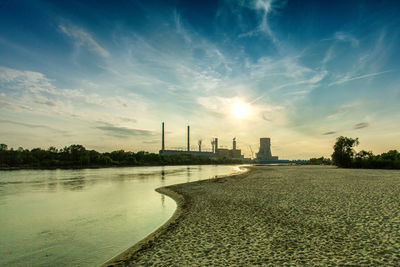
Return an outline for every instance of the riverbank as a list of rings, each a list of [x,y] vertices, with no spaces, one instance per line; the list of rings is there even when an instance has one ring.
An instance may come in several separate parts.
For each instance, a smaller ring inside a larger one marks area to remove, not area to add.
[[[140,247],[134,247],[130,254],[121,255],[107,265],[144,265],[174,266],[189,265],[212,265],[216,266],[239,265],[243,266],[264,264],[279,265],[287,264],[300,265],[396,265],[400,263],[400,171],[380,170],[356,170],[317,166],[255,166],[250,172],[226,178],[213,179],[165,187],[161,192],[174,192],[173,198],[178,200],[177,216],[160,230],[156,238],[144,240]]]

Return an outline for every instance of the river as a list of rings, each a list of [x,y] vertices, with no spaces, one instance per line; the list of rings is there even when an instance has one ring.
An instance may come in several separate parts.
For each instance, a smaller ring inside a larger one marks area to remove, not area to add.
[[[172,199],[154,191],[158,187],[174,184],[188,182],[240,172],[239,166],[214,165],[192,166],[168,166],[113,168],[69,170],[30,170],[0,171],[0,266],[66,266],[96,266],[125,250],[151,233],[171,217],[176,208],[176,204]]]

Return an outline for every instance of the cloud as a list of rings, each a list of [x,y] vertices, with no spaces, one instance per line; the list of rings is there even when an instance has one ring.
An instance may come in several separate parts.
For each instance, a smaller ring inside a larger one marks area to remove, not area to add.
[[[0,66],[0,89],[7,93],[1,92],[1,103],[8,103],[1,105],[1,108],[12,110],[28,110],[35,113],[48,114],[50,110],[52,114],[74,116],[81,114],[80,118],[91,120],[95,117],[103,117],[107,115],[100,112],[93,112],[94,106],[102,107],[106,113],[110,113],[111,109],[114,115],[124,109],[125,119],[122,121],[128,122],[126,117],[137,112],[141,112],[146,109],[146,101],[140,95],[133,93],[129,93],[123,96],[115,95],[106,95],[100,90],[104,88],[111,90],[117,87],[113,84],[103,83],[100,85],[96,84],[96,88],[92,90],[92,88],[88,89],[85,83],[81,84],[83,89],[66,89],[56,87],[53,83],[54,81],[46,77],[43,73],[30,71],[23,71]],[[119,119],[117,115],[112,119]],[[130,118],[131,122],[135,122]]]
[[[143,143],[148,144],[159,144],[160,142],[160,140],[150,140],[148,141],[143,141]]]
[[[50,79],[49,79],[43,74],[39,72],[29,71],[23,71],[4,67],[0,66],[0,85],[2,89],[6,89],[19,91],[24,90],[28,90],[33,93],[42,92],[55,93],[55,87]]]
[[[362,75],[350,77],[351,76],[346,76],[339,80],[331,83],[327,85],[329,86],[346,83],[347,82],[355,80],[363,79],[372,77],[384,74],[390,72],[394,71],[392,70],[388,70],[384,71]]]
[[[360,129],[365,128],[369,126],[369,123],[368,123],[363,122],[359,123],[353,126],[353,129]]]
[[[259,17],[259,24],[257,28],[253,30],[239,35],[238,38],[253,36],[259,33],[264,33],[270,37],[273,42],[277,45],[278,41],[270,27],[268,21],[271,13],[284,6],[287,1],[265,0],[254,0],[249,2],[243,1],[239,2],[240,6],[255,10]]]
[[[43,101],[35,100],[34,102],[36,103],[45,105],[53,107],[56,106],[55,102],[49,100]]]
[[[263,89],[263,93],[253,100],[252,103],[259,101],[272,93],[277,94],[284,94],[294,100],[293,96],[300,97],[304,97],[310,93],[327,77],[328,73],[326,70],[313,70],[303,66],[297,62],[297,59],[293,58],[285,58],[285,59],[274,61],[261,60],[256,65],[252,66],[250,71],[252,80],[259,80],[263,81],[263,86],[268,88]],[[274,76],[280,76],[279,79]]]
[[[268,117],[263,113],[262,116],[263,120],[270,122],[273,120]]]
[[[58,132],[62,133],[66,133],[66,131],[55,129],[51,127],[44,125],[36,124],[24,123],[15,121],[0,119],[0,124],[12,124],[25,127],[32,128],[40,128],[47,129]]]
[[[323,135],[332,135],[336,133],[335,131],[329,131],[322,134]]]
[[[357,101],[351,103],[339,106],[335,108],[327,115],[328,120],[329,119],[334,119],[336,118],[344,115],[351,111],[354,111],[362,106],[362,103]]]
[[[357,39],[352,35],[348,33],[342,32],[336,32],[334,38],[341,41],[348,42],[354,47],[358,47],[359,45],[359,40]]]
[[[181,35],[184,39],[186,43],[191,43],[191,37],[190,35],[185,28],[183,24],[182,19],[177,10],[174,10],[174,14],[173,12],[174,17],[174,21],[176,29],[176,32]]]
[[[95,52],[101,56],[103,57],[107,57],[111,54],[93,39],[94,38],[87,32],[80,28],[72,26],[68,26],[60,24],[59,29],[69,37],[73,38],[77,43],[79,46],[83,44],[87,45],[89,49]]]
[[[133,118],[119,117],[120,120],[126,122],[138,123],[137,122],[137,120]]]
[[[98,126],[94,128],[104,131],[108,135],[119,138],[127,138],[131,136],[136,136],[134,137],[140,136],[144,137],[149,136],[153,136],[158,134],[152,131],[139,129],[135,129],[123,127],[119,127],[109,124],[107,124],[103,126]]]
[[[331,38],[320,40],[323,41],[332,41],[349,42],[353,48],[355,48],[359,47],[359,40],[357,39],[352,35],[348,33],[342,32],[336,32],[333,38]],[[337,47],[337,45],[336,47],[337,42],[333,42],[333,43],[327,50],[321,62],[323,65],[327,63],[333,59],[336,55],[334,53]]]

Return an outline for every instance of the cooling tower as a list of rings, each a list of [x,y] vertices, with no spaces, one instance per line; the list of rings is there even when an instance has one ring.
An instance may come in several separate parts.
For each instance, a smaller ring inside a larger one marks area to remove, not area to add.
[[[260,147],[259,151],[256,156],[257,156],[257,159],[262,160],[273,160],[272,154],[271,151],[271,143],[270,138],[260,138]]]

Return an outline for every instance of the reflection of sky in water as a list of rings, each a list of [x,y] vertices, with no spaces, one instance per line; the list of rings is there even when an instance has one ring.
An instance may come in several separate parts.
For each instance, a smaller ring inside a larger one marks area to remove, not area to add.
[[[170,217],[176,208],[175,202],[153,190],[158,187],[213,177],[217,175],[225,175],[238,171],[236,166],[161,166],[155,167],[115,168],[72,170],[34,170],[0,171],[0,265],[94,265],[99,264],[121,252],[156,229]]]

